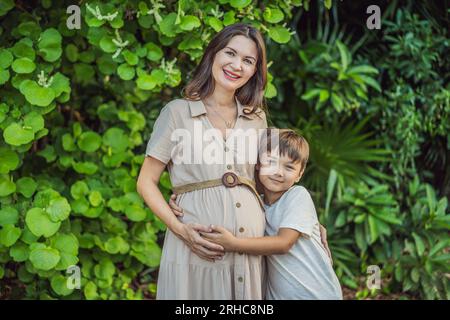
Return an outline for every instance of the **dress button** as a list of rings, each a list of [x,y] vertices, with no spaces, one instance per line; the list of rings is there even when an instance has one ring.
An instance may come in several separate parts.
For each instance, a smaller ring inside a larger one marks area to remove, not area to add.
[[[229,170],[233,167],[231,165],[227,165],[227,169]]]
[[[238,279],[239,282],[243,282],[243,277],[241,276],[239,276]]]
[[[225,152],[228,152],[229,150],[228,146],[227,148],[226,146],[224,149]]]
[[[238,208],[242,207],[241,206],[241,205],[238,201],[236,204],[237,209]]]
[[[245,230],[243,227],[240,227],[239,230],[239,232],[243,233]]]

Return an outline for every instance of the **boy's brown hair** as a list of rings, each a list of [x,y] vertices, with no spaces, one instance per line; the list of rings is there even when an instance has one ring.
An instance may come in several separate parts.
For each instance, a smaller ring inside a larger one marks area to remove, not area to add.
[[[267,148],[259,148],[263,152],[266,150],[272,150],[271,141],[270,136],[278,135],[279,152],[280,156],[282,155],[286,155],[295,163],[300,162],[302,171],[304,170],[308,161],[309,157],[309,145],[306,139],[295,131],[290,129],[267,128],[266,134],[263,135],[260,146],[264,146],[265,142],[267,144]]]

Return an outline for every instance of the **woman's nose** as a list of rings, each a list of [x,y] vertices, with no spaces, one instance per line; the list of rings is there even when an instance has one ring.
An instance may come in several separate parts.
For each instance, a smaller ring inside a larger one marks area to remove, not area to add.
[[[231,66],[234,71],[242,71],[242,63],[240,59],[241,58],[238,58],[234,61],[233,62]]]

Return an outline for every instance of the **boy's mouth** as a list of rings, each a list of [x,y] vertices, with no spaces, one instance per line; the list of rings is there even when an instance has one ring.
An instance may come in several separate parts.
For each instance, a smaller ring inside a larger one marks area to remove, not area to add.
[[[283,183],[283,181],[280,181],[276,179],[272,178],[269,177],[270,180],[277,183]]]

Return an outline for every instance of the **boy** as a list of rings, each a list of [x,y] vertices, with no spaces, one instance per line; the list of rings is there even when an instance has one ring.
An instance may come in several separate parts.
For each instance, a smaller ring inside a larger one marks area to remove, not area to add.
[[[260,163],[256,166],[262,190],[266,215],[266,236],[258,238],[237,238],[230,231],[218,226],[210,226],[215,233],[202,233],[203,237],[224,247],[226,251],[244,252],[256,255],[267,255],[268,279],[267,283],[266,298],[270,300],[311,299],[342,299],[341,287],[332,267],[332,263],[321,241],[318,219],[313,202],[309,193],[304,187],[295,185],[301,178],[304,172],[309,155],[309,147],[307,141],[292,130],[282,129],[279,132],[279,158],[267,152],[261,154]]]

